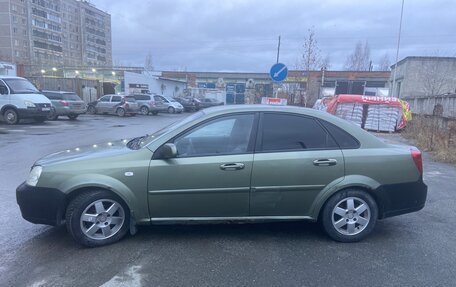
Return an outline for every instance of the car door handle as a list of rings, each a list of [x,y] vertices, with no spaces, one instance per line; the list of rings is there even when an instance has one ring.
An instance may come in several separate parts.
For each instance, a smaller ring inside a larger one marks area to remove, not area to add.
[[[220,169],[229,171],[232,170],[240,170],[244,168],[246,166],[242,163],[229,163],[225,164],[222,164],[220,167]]]
[[[313,163],[316,166],[332,166],[337,164],[337,160],[335,159],[316,159],[318,160],[314,160]]]

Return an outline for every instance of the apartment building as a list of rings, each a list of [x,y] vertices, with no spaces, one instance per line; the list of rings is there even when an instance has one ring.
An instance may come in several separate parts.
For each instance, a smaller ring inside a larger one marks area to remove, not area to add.
[[[112,62],[111,19],[109,14],[98,9],[87,1],[77,0],[0,0],[0,60],[12,62],[16,64],[25,66],[29,74],[33,74],[44,69],[48,69],[52,67],[111,66]]]

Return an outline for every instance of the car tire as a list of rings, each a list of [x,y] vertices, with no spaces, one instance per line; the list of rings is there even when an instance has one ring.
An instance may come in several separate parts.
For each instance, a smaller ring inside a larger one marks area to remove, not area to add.
[[[6,123],[10,125],[13,125],[18,124],[20,119],[18,114],[16,110],[11,108],[9,108],[5,110],[3,114],[3,118]]]
[[[68,115],[69,120],[76,120],[77,119],[79,115]]]
[[[378,217],[378,208],[374,198],[364,191],[353,189],[349,189],[338,192],[328,199],[323,208],[321,215],[321,222],[325,231],[333,240],[346,243],[360,241],[369,235],[374,228]]]
[[[87,113],[90,114],[96,114],[96,109],[95,107],[90,105],[90,106],[87,107]]]
[[[47,119],[47,117],[35,117],[34,120],[38,123],[42,123],[46,121]]]
[[[173,114],[175,113],[175,108],[173,107],[169,107],[168,109],[168,113]]]
[[[83,245],[89,247],[96,247],[111,244],[118,241],[126,235],[129,229],[130,214],[127,205],[116,195],[106,190],[95,190],[82,193],[73,199],[68,205],[65,216],[67,229],[74,240]]]
[[[142,106],[140,110],[141,114],[144,115],[148,115],[149,113],[149,108],[146,106]]]
[[[48,120],[53,121],[58,119],[58,115],[56,113],[55,109],[52,108],[50,112],[47,117]]]
[[[119,117],[124,117],[126,113],[125,110],[126,109],[121,108],[117,108],[116,113]]]

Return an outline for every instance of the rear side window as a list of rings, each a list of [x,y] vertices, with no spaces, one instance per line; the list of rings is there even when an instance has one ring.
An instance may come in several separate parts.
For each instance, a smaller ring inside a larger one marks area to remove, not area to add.
[[[135,97],[131,96],[126,96],[125,98],[127,102],[135,102],[135,100],[136,102]]]
[[[81,100],[77,94],[73,93],[67,93],[63,94],[63,99],[69,101],[81,101]]]
[[[339,149],[336,143],[328,133],[315,119],[297,115],[277,114],[267,113],[263,115],[262,125],[261,146],[262,151],[289,151],[296,150],[319,149]]]
[[[150,96],[144,95],[134,95],[134,98],[139,101],[143,101],[150,100]]]
[[[61,94],[52,92],[45,92],[43,93],[48,99],[53,100],[62,100],[62,98]]]
[[[119,96],[112,96],[111,101],[112,102],[121,102],[121,97]]]
[[[360,147],[360,144],[357,139],[356,139],[351,135],[347,132],[340,128],[330,123],[323,120],[319,120],[325,128],[326,128],[336,141],[340,148],[345,149],[356,149]]]

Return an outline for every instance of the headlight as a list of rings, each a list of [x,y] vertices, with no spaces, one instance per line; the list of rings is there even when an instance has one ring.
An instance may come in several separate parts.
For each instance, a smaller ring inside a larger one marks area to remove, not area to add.
[[[34,166],[30,172],[26,182],[28,186],[36,186],[40,177],[42,171],[42,167],[40,166]]]
[[[29,101],[24,101],[25,106],[28,108],[32,108],[36,107],[34,103]]]

